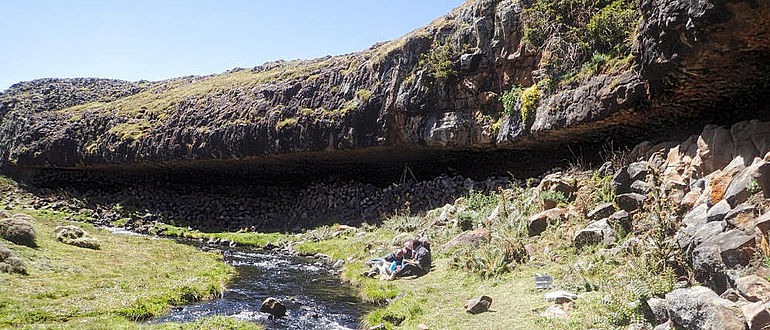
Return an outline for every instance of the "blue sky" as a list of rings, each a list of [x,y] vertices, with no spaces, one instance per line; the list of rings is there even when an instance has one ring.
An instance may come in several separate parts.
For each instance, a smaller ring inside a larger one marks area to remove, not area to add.
[[[48,77],[97,77],[133,80],[157,80],[194,74],[198,75],[222,72],[235,67],[251,67],[273,60],[306,59],[353,52],[367,48],[376,42],[394,39],[447,13],[465,1],[459,0],[276,0],[148,1],[142,0],[108,1],[2,0],[0,4],[0,83],[0,92],[16,82]]]

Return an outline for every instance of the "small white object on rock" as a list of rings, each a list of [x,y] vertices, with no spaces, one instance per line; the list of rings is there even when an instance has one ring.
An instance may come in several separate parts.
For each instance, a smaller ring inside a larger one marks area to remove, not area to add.
[[[558,291],[550,292],[545,294],[546,301],[550,302],[554,302],[558,304],[562,304],[576,300],[579,297],[576,295],[566,291],[560,290]]]

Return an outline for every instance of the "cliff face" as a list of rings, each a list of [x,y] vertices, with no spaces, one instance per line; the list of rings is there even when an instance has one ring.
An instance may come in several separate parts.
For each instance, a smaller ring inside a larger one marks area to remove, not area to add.
[[[593,139],[609,134],[650,137],[660,131],[691,124],[694,128],[717,117],[731,122],[746,117],[767,117],[760,108],[770,92],[770,1],[721,1],[717,0],[667,1],[643,0],[636,8],[640,21],[632,36],[634,49],[624,65],[540,89],[533,104],[518,100],[509,112],[499,98],[514,85],[533,86],[548,80],[546,54],[524,42],[525,11],[532,1],[471,0],[440,19],[401,38],[358,53],[306,61],[276,62],[249,69],[237,69],[217,75],[138,83],[103,80],[46,80],[17,84],[0,95],[0,160],[5,166],[83,168],[136,164],[168,164],[206,161],[304,157],[334,157],[348,161],[363,157],[368,153],[399,154],[410,152],[537,148]]]

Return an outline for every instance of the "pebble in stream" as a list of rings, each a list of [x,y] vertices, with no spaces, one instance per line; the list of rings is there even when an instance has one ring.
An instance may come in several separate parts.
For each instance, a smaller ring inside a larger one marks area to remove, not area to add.
[[[190,305],[173,308],[169,314],[151,321],[151,323],[176,322],[191,322],[202,318],[219,315],[231,317],[241,320],[261,323],[270,329],[359,329],[360,318],[365,313],[366,305],[357,298],[356,293],[351,286],[343,283],[335,273],[327,266],[311,259],[275,254],[242,248],[224,249],[225,261],[235,267],[238,273],[229,285],[222,298]],[[287,316],[276,319],[266,313],[259,312],[261,304],[268,297],[278,298],[287,308]]]

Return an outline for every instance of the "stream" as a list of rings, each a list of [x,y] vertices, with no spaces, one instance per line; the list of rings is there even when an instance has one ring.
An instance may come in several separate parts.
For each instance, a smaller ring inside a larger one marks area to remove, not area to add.
[[[269,329],[358,329],[362,315],[366,312],[367,305],[358,298],[356,291],[351,285],[344,283],[329,265],[313,259],[272,253],[267,251],[244,247],[227,248],[223,247],[212,247],[201,243],[184,240],[179,243],[192,244],[205,251],[221,251],[226,262],[236,268],[237,274],[229,284],[221,298],[189,305],[172,307],[170,314],[149,321],[154,324],[168,322],[190,322],[210,316],[225,316],[241,320],[260,323]],[[277,319],[266,313],[259,312],[262,301],[270,296],[278,299],[287,307],[287,316]]]

